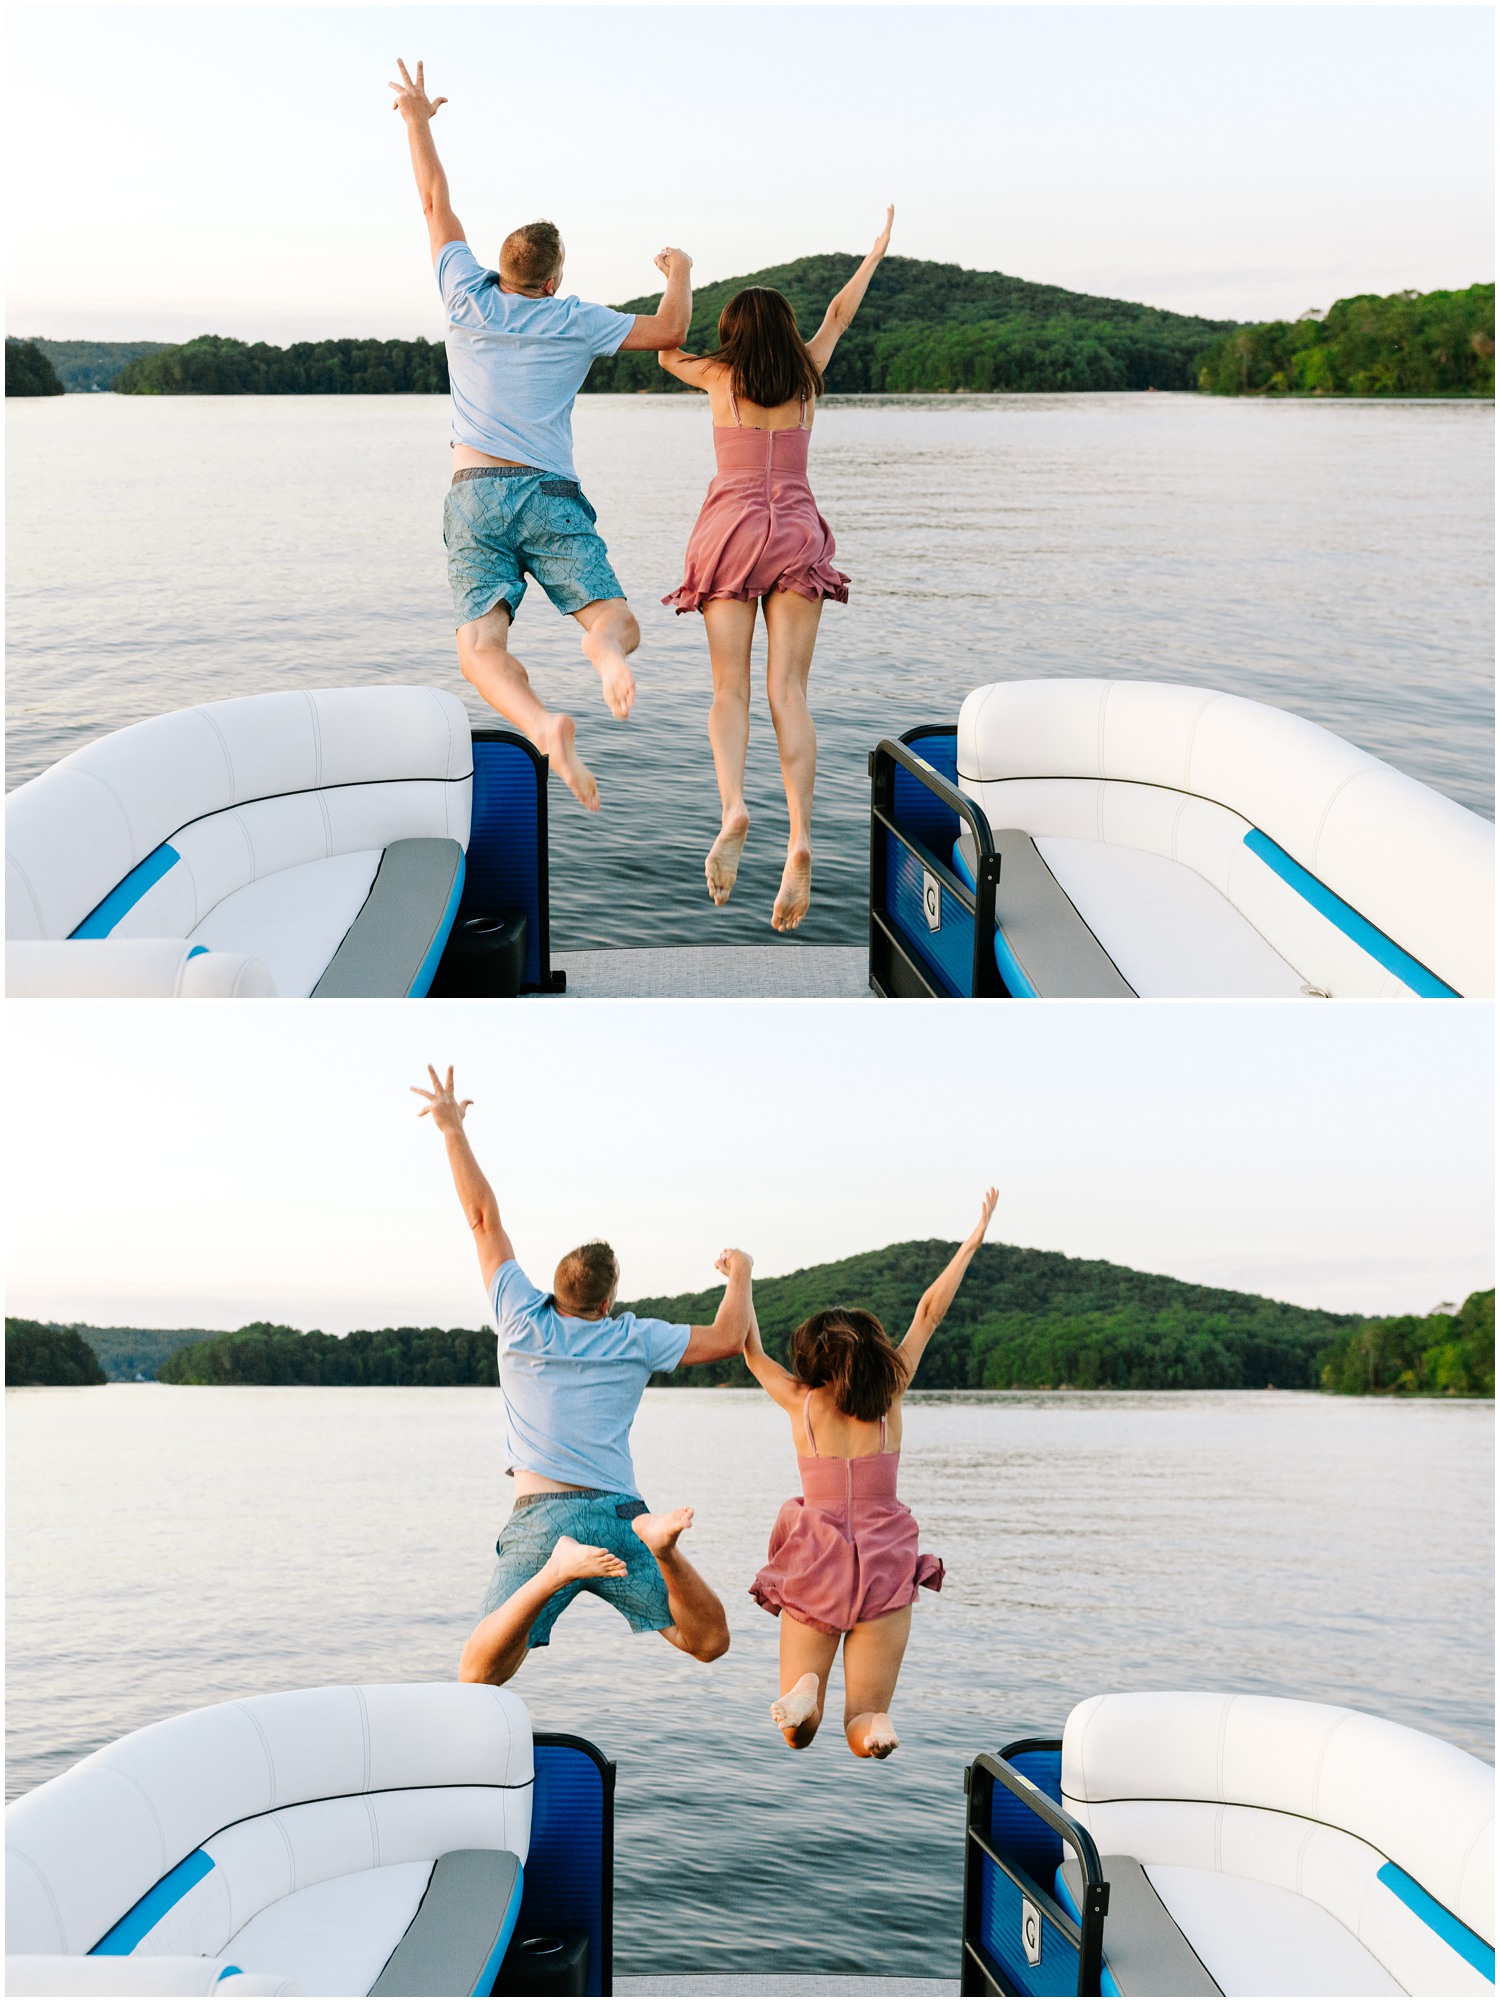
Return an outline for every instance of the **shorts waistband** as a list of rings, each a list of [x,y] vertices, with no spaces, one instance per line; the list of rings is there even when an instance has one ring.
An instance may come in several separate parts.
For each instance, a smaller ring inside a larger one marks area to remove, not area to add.
[[[604,1490],[588,1487],[580,1487],[561,1490],[535,1492],[516,1496],[513,1501],[513,1511],[519,1510],[532,1504],[553,1501],[565,1501],[588,1497],[599,1498],[607,1497],[614,1498],[623,1491]],[[639,1499],[628,1495],[625,1499]]]
[[[453,475],[453,482],[486,478],[529,477],[546,477],[545,469],[529,466],[502,466],[467,467],[456,470]]]

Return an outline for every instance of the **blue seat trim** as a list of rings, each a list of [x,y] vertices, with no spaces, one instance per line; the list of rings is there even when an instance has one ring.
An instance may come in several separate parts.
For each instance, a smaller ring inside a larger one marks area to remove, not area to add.
[[[442,917],[425,956],[408,990],[408,996],[419,998],[428,994],[458,913],[467,871],[467,857],[461,848],[459,862]]]
[[[163,843],[118,883],[70,935],[73,939],[96,939],[108,936],[119,921],[180,859],[178,852],[168,843]]]
[[[1419,995],[1430,998],[1459,998],[1455,991],[1335,894],[1258,829],[1251,828],[1244,837],[1244,845],[1341,932]]]
[[[522,1903],[524,1884],[524,1868],[517,1870],[510,1900],[496,1942],[470,1994],[477,1996],[487,1996],[491,1994],[502,1962],[516,1927]]]
[[[201,1849],[197,1849],[159,1880],[103,1937],[90,1951],[95,1955],[129,1955],[166,1913],[194,1886],[214,1869],[214,1861]]]
[[[1037,998],[1037,990],[1016,959],[1002,928],[997,921],[995,944],[996,964],[1006,988],[1013,998]],[[955,840],[952,851],[952,862],[955,872],[972,894],[978,890],[975,880],[962,849],[961,841]]]
[[[1060,1906],[1076,1924],[1082,1925],[1082,1915],[1065,1875],[1063,1865],[1059,1863],[1054,1876],[1053,1894]],[[1103,1997],[1121,1998],[1121,1991],[1117,1981],[1109,1967],[1106,1953],[1106,1957],[1101,1967],[1100,1992]]]
[[[1467,1927],[1394,1863],[1386,1862],[1377,1873],[1378,1880],[1383,1884],[1447,1945],[1493,1985],[1495,1977],[1495,1953],[1493,1948]]]

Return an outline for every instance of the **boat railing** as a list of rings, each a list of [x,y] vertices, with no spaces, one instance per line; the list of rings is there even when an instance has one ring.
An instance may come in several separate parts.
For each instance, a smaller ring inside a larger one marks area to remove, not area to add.
[[[1052,1973],[1044,1989],[1027,1986],[1027,1969],[1040,1967],[1049,1946],[1076,1961],[1076,1995],[1100,1995],[1104,1922],[1110,1894],[1093,1836],[1021,1768],[1019,1762],[1060,1764],[1061,1740],[1025,1739],[1006,1746],[1000,1755],[981,1754],[965,1771],[967,1800],[960,1991],[965,1995],[1063,1993]],[[1081,1918],[1076,1921],[1057,1901],[1037,1873],[1053,1874],[1066,1846],[1074,1852],[1082,1879]]]
[[[871,784],[870,979],[877,994],[896,997],[1007,996],[995,956],[995,895],[1001,864],[986,816],[918,746],[927,746],[952,767],[957,726],[931,724],[879,742],[867,761]],[[960,829],[967,830],[974,849],[974,886],[963,881],[948,859]]]

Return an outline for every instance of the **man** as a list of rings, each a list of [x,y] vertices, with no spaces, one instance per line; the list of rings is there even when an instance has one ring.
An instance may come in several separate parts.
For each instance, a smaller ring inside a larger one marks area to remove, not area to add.
[[[637,1491],[628,1443],[631,1425],[651,1372],[722,1359],[743,1351],[751,1317],[750,1257],[727,1249],[716,1262],[728,1285],[713,1324],[689,1327],[615,1312],[619,1267],[609,1246],[594,1242],[569,1253],[557,1267],[552,1295],[544,1296],[520,1271],[494,1195],[469,1146],[462,1121],[472,1100],[456,1101],[451,1066],[444,1082],[430,1065],[431,1091],[413,1087],[444,1138],[456,1188],[474,1239],[499,1339],[499,1376],[506,1409],[507,1470],[515,1480],[515,1507],[496,1545],[497,1561],[481,1619],[463,1651],[459,1679],[501,1685],[515,1675],[530,1648],[547,1646],[555,1619],[580,1591],[589,1590],[620,1610],[635,1632],[658,1631],[677,1649],[707,1663],[728,1651],[729,1631],[722,1603],[677,1547],[694,1510],[649,1514]]]
[[[502,244],[498,272],[483,267],[466,242],[431,135],[431,121],[446,98],[428,99],[420,61],[414,83],[400,60],[394,108],[403,116],[447,320],[446,343],[451,387],[454,478],[445,507],[444,526],[462,672],[491,706],[531,739],[587,811],[599,810],[598,784],[577,753],[573,717],[549,711],[532,689],[525,668],[509,649],[509,627],[524,595],[529,571],[559,610],[576,618],[583,629],[582,649],[599,673],[606,703],[617,720],[627,720],[636,694],[628,657],[641,637],[573,469],[571,407],[595,358],[624,350],[671,350],[685,340],[691,319],[690,258],[679,249],[663,249],[654,260],[668,282],[656,314],[632,315],[559,294],[566,251],[555,225],[540,221],[512,231]]]

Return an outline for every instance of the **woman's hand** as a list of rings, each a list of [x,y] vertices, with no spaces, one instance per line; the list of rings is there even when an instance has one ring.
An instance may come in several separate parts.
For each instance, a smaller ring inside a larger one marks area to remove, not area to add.
[[[691,256],[681,249],[669,246],[664,248],[657,253],[653,261],[656,267],[662,274],[670,279],[674,265],[690,272],[693,264]]]
[[[715,1267],[726,1279],[734,1277],[736,1269],[742,1270],[747,1277],[753,1268],[753,1261],[750,1255],[741,1250],[726,1247],[715,1260]]]
[[[875,241],[870,254],[873,259],[881,259],[888,251],[894,214],[894,205],[888,205],[885,226]]]
[[[991,1219],[998,1202],[998,1190],[991,1186],[982,1199],[980,1219],[970,1235],[969,1243],[976,1247],[983,1243]]]

